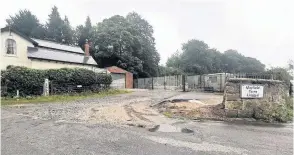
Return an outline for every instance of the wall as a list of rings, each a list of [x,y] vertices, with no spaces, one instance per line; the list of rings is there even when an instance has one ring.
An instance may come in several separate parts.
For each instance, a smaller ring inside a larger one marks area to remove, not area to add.
[[[129,72],[127,72],[126,75],[126,88],[133,88],[133,74]]]
[[[285,103],[286,105],[285,97],[288,91],[286,86],[284,82],[276,80],[249,79],[241,78],[232,78],[227,80],[224,92],[223,105],[227,112],[227,116],[234,117],[253,117],[259,119],[269,119],[270,116],[276,112],[277,108],[285,109]],[[247,84],[258,85],[263,86],[264,91],[263,98],[259,98],[249,99],[241,98],[241,84]]]
[[[82,68],[92,70],[99,73],[106,72],[106,69],[99,68],[94,66],[78,64],[66,63],[53,61],[41,60],[36,59],[32,59],[31,66],[31,68],[38,69],[50,69],[67,68]]]
[[[33,44],[20,36],[12,32],[11,31],[11,36],[9,36],[9,32],[2,32],[1,35],[1,45],[0,64],[1,70],[6,69],[7,66],[12,65],[29,67],[31,66],[31,62],[27,57],[27,46],[34,47]],[[5,45],[6,39],[14,39],[16,42],[16,55],[7,55],[6,52]]]

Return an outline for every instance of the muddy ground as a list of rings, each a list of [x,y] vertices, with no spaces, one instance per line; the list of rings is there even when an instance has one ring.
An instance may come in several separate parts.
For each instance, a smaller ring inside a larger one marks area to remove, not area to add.
[[[180,92],[168,95],[169,93],[164,92],[160,92],[160,98],[156,101],[150,98],[141,98],[134,101],[124,102],[103,106],[97,105],[95,104],[87,108],[80,111],[78,115],[78,118],[83,121],[90,123],[102,123],[134,126],[145,127],[149,128],[156,125],[161,124],[171,124],[178,121],[171,118],[173,116],[181,116],[186,118],[193,119],[201,117],[203,118],[207,117],[208,118],[213,117],[211,118],[222,117],[222,112],[218,115],[214,112],[219,111],[224,111],[218,106],[222,100],[222,96],[213,94],[201,93],[189,92],[182,96],[183,93]],[[189,99],[183,102],[171,102],[170,99],[175,100],[175,96],[186,98],[190,95],[194,97],[201,96],[200,98],[196,99]],[[171,113],[171,116],[165,115],[167,113]]]

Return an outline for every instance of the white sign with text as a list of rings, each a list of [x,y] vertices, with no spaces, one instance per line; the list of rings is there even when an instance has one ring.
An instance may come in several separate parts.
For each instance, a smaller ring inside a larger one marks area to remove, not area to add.
[[[260,85],[241,85],[241,98],[263,98],[264,92],[264,87]]]

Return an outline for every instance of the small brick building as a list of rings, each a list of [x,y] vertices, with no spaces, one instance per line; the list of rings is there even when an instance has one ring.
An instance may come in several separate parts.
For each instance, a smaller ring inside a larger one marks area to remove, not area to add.
[[[111,73],[112,79],[113,80],[111,86],[111,87],[116,88],[133,88],[133,75],[132,73],[125,70],[116,66],[110,66],[112,67],[107,67],[107,70]]]

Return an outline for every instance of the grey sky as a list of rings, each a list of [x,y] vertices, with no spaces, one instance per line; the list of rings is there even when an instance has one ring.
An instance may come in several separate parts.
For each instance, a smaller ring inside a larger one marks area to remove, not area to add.
[[[107,0],[103,1],[99,0],[52,0],[48,1],[34,0],[12,0],[1,2],[2,7],[0,11],[0,26],[4,27],[6,23],[5,20],[9,15],[13,15],[20,9],[29,9],[39,18],[42,23],[46,21],[53,5],[57,6],[62,16],[67,15],[73,27],[84,23],[87,15],[89,15],[93,24],[102,21],[103,19],[117,14],[125,16],[128,12],[135,11],[144,17],[154,28],[154,36],[156,40],[156,46],[161,56],[161,64],[164,64],[169,56],[177,50],[181,48],[181,44],[192,38],[202,40],[207,43],[210,47],[215,48],[222,52],[228,49],[235,49],[246,56],[255,57],[268,66],[285,66],[288,60],[294,58],[294,48],[292,44],[294,43],[294,14],[293,3],[291,0],[287,1],[279,0],[274,1],[266,0],[257,1],[253,0],[240,1],[236,0],[232,1],[228,0],[177,0],[179,1],[155,0],[130,0],[126,1],[120,0]]]

